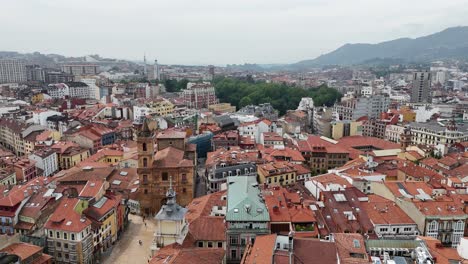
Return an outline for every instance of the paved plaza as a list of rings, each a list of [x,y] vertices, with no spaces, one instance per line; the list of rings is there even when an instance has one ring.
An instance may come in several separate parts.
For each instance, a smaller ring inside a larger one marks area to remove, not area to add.
[[[117,241],[109,257],[103,257],[103,263],[108,264],[124,264],[131,263],[133,264],[148,263],[151,253],[150,247],[152,242],[155,228],[155,221],[152,219],[145,219],[146,227],[142,220],[142,217],[130,214],[129,216],[130,222],[128,228],[123,234],[120,240]],[[139,243],[140,239],[143,243],[140,247]]]

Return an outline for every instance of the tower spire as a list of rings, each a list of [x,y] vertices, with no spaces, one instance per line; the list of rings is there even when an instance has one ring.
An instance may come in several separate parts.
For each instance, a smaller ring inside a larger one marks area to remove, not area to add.
[[[147,76],[147,66],[146,55],[144,52],[144,75]]]

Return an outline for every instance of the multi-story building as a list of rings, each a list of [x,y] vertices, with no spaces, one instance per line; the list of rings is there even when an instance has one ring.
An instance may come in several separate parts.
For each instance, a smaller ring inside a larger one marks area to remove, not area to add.
[[[43,148],[36,151],[29,155],[29,159],[35,161],[36,163],[36,167],[42,171],[37,172],[40,175],[46,176],[50,176],[57,172],[59,168],[58,165],[58,157],[56,151],[55,151],[51,148]]]
[[[226,148],[234,146],[239,146],[240,136],[239,137],[239,132],[235,130],[232,130],[224,132],[214,135],[212,141],[213,149],[216,150],[216,149],[221,147]]]
[[[27,81],[26,74],[26,69],[25,65],[22,61],[18,60],[10,59],[0,59],[0,84],[3,83],[18,83],[25,82]]]
[[[1,163],[1,166],[5,168],[13,168],[15,172],[16,176],[16,182],[23,183],[37,177],[36,161],[32,160],[27,159],[29,158],[23,157],[14,157],[16,158],[3,159]]]
[[[93,204],[88,206],[82,213],[94,223],[93,228],[94,254],[97,255],[106,251],[116,242],[117,238],[118,225],[117,223],[118,219],[118,215],[117,211],[121,201],[115,197],[109,196],[105,196],[98,197],[99,199]]]
[[[375,234],[380,238],[387,239],[413,239],[420,234],[415,222],[400,208],[392,201],[377,195],[368,195],[368,202],[363,203],[366,212],[374,227]]]
[[[332,121],[331,124],[331,137],[335,140],[348,136],[361,135],[363,134],[363,127],[362,122],[358,121],[340,120],[336,121]]]
[[[206,170],[206,183],[208,192],[212,193],[220,190],[222,185],[226,183],[227,178],[230,176],[248,176],[257,177],[257,171],[256,164],[262,162],[258,151],[254,150],[242,150],[238,147],[229,147],[229,149],[225,148],[219,148],[213,152],[209,152],[207,155],[207,159],[205,164]]]
[[[285,186],[294,184],[296,181],[296,174],[297,170],[292,163],[284,162],[270,162],[272,163],[262,164],[257,166],[257,171],[259,179],[260,184],[266,183],[270,185],[278,185]]]
[[[315,136],[310,135],[305,141],[297,141],[297,147],[310,167],[313,174],[318,174],[323,173],[330,169],[343,166],[349,159],[349,152],[345,149],[335,145],[336,141],[321,137]]]
[[[45,235],[47,236],[47,246],[48,252],[53,258],[55,263],[89,264],[94,263],[93,258],[93,240],[92,221],[80,213],[81,205],[79,198],[72,198],[64,197],[55,211],[44,226]]]
[[[213,104],[208,106],[208,110],[214,112],[218,114],[227,113],[232,113],[236,111],[236,107],[231,105],[230,103],[220,103],[216,104]]]
[[[165,202],[165,194],[168,188],[171,184],[178,195],[178,203],[183,206],[189,204],[193,198],[194,192],[194,166],[196,158],[195,151],[187,148],[191,144],[186,144],[184,132],[179,138],[178,133],[162,132],[158,135],[158,151],[155,150],[155,134],[148,128],[148,123],[145,118],[142,128],[138,133],[137,139],[138,153],[138,165],[137,172],[139,177],[140,185],[138,196],[140,202],[141,210],[144,215],[153,215],[157,213]],[[169,176],[173,176],[171,182]]]
[[[313,122],[312,129],[315,134],[317,134],[326,137],[331,137],[332,135],[332,131],[331,122],[335,120],[334,114],[332,109],[331,108],[323,107],[315,107],[313,111],[312,124]]]
[[[259,198],[261,194],[257,183],[254,177],[241,176],[239,177],[228,177],[227,202],[227,208],[225,220],[226,226],[226,257],[227,263],[240,263],[247,244],[254,244],[256,236],[270,234],[269,224],[270,218],[265,202]]]
[[[85,83],[81,82],[69,82],[65,83],[61,83],[53,84],[48,85],[47,89],[47,93],[53,98],[62,99],[68,97],[72,98],[76,98],[87,99],[95,97],[95,91],[91,90],[93,89]]]
[[[340,120],[356,120],[362,117],[366,116],[370,118],[379,118],[382,112],[387,112],[390,103],[390,99],[388,95],[384,94],[377,94],[370,96],[364,96],[345,100],[335,105],[335,110],[338,115]]]
[[[46,81],[45,80],[45,72],[43,68],[42,68],[38,65],[26,65],[26,71],[27,81],[42,82]]]
[[[7,168],[1,168],[0,171],[0,185],[6,185],[8,186],[12,185],[16,185],[17,181],[16,180],[16,173],[14,169],[6,167]]]
[[[403,134],[405,128],[404,126],[396,125],[387,125],[385,131],[385,139],[392,142],[399,143],[400,141],[400,135]]]
[[[394,182],[389,181],[381,183],[373,181],[372,186],[374,193],[384,197],[392,201],[404,211],[417,225],[421,235],[435,238],[441,241],[443,245],[450,247],[457,247],[460,240],[464,235],[466,223],[468,216],[464,210],[464,204],[463,199],[460,195],[454,194],[445,194],[433,188],[427,183],[420,181],[400,181]]]
[[[430,103],[432,102],[431,79],[431,72],[427,71],[423,72],[415,72],[413,75],[413,81],[411,91],[411,103]]]
[[[45,72],[45,82],[48,84],[65,83],[74,81],[74,75],[60,71],[55,70],[51,69],[46,69]]]
[[[65,170],[75,166],[86,159],[90,156],[90,150],[85,148],[80,147],[78,144],[72,142],[66,141],[61,141],[54,144],[51,148],[57,152],[58,158],[59,170]]]
[[[99,66],[90,64],[71,64],[69,65],[62,65],[61,68],[62,72],[73,75],[94,75],[98,74]]]
[[[160,98],[149,101],[142,102],[138,105],[133,106],[133,119],[136,124],[141,124],[146,116],[150,115],[161,116],[166,116],[174,112],[174,105],[167,99]]]
[[[455,123],[451,122],[447,125],[442,125],[438,122],[432,121],[433,122],[421,123],[417,123],[415,122],[408,125],[410,127],[412,136],[412,144],[414,145],[423,144],[428,145],[449,144],[449,145],[466,141],[468,141],[468,131],[458,130]]]
[[[188,107],[197,109],[208,108],[209,105],[217,104],[218,100],[215,94],[215,90],[213,86],[209,83],[187,83],[187,89],[182,90],[181,95],[182,99]]]

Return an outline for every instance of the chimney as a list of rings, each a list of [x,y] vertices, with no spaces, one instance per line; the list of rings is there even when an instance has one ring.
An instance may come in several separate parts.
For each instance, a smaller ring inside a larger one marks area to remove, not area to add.
[[[288,247],[289,263],[289,264],[293,264],[293,260],[292,258],[294,250],[293,251],[293,246],[294,232],[292,231],[290,231],[288,237],[288,243],[289,243]]]

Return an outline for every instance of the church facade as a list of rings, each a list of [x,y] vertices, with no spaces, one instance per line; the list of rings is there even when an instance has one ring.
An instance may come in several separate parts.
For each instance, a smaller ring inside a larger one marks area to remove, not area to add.
[[[173,131],[168,131],[160,132],[157,137],[154,132],[149,129],[146,119],[137,135],[138,157],[138,164],[137,173],[139,177],[140,186],[138,192],[138,199],[140,203],[141,214],[148,216],[154,216],[166,202],[166,193],[170,186],[170,179],[172,179],[172,187],[178,194],[176,202],[182,206],[188,205],[194,197],[196,153],[193,146],[187,143],[185,136],[181,136],[181,132]]]

